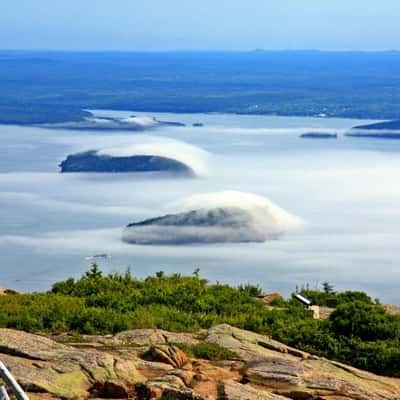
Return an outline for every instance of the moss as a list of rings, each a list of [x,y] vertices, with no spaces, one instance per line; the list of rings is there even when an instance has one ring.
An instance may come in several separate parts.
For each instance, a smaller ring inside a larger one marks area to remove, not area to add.
[[[60,374],[56,373],[46,383],[42,385],[45,390],[59,397],[64,398],[70,398],[83,399],[88,397],[88,391],[90,383],[87,377],[79,368],[69,373]]]
[[[64,336],[55,339],[58,343],[67,344],[76,344],[74,343],[80,344],[91,343],[91,340],[88,339],[79,334],[70,334],[72,335]]]

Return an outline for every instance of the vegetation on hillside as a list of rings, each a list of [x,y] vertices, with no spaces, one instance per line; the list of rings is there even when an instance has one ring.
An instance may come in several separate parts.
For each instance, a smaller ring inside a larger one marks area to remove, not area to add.
[[[400,376],[400,317],[387,314],[383,307],[373,302],[366,294],[359,292],[336,293],[329,284],[325,284],[323,290],[305,290],[301,292],[313,299],[316,304],[335,306],[335,310],[327,321],[314,320],[311,314],[293,299],[281,300],[275,309],[268,308],[264,303],[254,298],[261,291],[258,286],[242,285],[237,288],[222,284],[211,284],[200,276],[197,269],[191,277],[178,274],[166,275],[160,272],[143,280],[135,278],[131,273],[104,275],[94,264],[90,271],[77,280],[71,278],[54,284],[48,293],[23,294],[11,296],[0,296],[0,326],[34,332],[56,333],[69,331],[77,333],[94,334],[116,333],[123,330],[139,328],[160,328],[173,331],[194,331],[221,323],[227,323],[237,327],[269,335],[289,345],[381,374]],[[207,352],[209,358],[218,358],[213,349],[193,348],[194,354]]]
[[[378,119],[398,119],[400,112],[400,52],[356,53],[302,51],[288,52],[210,52],[130,53],[0,52],[0,122],[28,123],[69,121],[82,118],[81,109],[114,109],[153,112],[157,111],[174,112],[222,112],[229,113],[347,117]]]
[[[42,104],[24,103],[2,104],[0,103],[0,123],[4,124],[28,125],[50,123],[71,122],[80,121],[92,115],[90,112],[85,111],[78,107],[74,106],[65,106],[61,107],[53,104]]]
[[[336,292],[333,286],[327,282],[322,283],[322,290],[317,289],[303,288],[300,290],[297,289],[300,293],[312,301],[312,303],[321,306],[335,308],[341,304],[346,303],[350,303],[355,301],[359,301],[368,304],[379,304],[379,300],[372,300],[370,296],[363,292],[358,291],[354,291]]]

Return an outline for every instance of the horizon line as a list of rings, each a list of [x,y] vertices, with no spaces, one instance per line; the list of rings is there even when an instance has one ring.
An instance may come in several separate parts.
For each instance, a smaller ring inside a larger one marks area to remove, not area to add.
[[[71,49],[39,48],[32,49],[16,48],[14,49],[0,48],[0,53],[24,52],[26,53],[30,52],[32,53],[39,52],[62,53],[150,53],[228,53],[358,53],[362,54],[381,53],[400,53],[400,49],[363,50],[360,49],[356,50],[338,50],[303,48],[305,49],[264,49],[260,48],[250,49],[238,49],[234,50],[224,49],[168,49],[164,50],[160,49],[146,50],[111,49]]]

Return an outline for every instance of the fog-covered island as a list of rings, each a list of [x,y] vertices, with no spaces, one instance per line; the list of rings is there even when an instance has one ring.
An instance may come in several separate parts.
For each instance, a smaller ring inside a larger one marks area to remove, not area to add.
[[[130,224],[125,228],[123,235],[123,241],[134,244],[162,244],[179,245],[199,243],[230,243],[263,242],[276,239],[288,230],[301,225],[300,219],[291,215],[266,199],[252,194],[235,192],[220,192],[196,196],[187,202],[191,206],[197,205],[199,208],[179,213],[166,215]]]
[[[144,116],[140,117],[133,115],[121,118],[114,117],[96,116],[91,113],[89,115],[79,120],[75,121],[38,124],[39,127],[51,129],[63,129],[85,131],[97,130],[102,131],[140,131],[158,128],[163,126],[184,127],[184,123],[172,121],[160,121],[153,117]]]
[[[208,157],[208,153],[200,148],[187,143],[169,138],[137,134],[132,137],[126,137],[123,145],[111,147],[105,147],[95,150],[91,149],[68,155],[59,165],[61,173],[141,173],[152,172],[171,175],[191,177],[200,176],[204,174],[207,168],[206,161]],[[105,143],[115,143],[114,136],[106,137]],[[97,143],[101,142],[101,139],[94,140],[88,137],[89,142]]]
[[[134,223],[129,224],[126,228],[123,235],[123,240],[128,243],[145,244],[171,244],[178,245],[198,243],[253,242],[262,242],[268,239],[267,234],[252,227],[249,214],[239,208],[217,208],[213,209],[204,209],[196,210],[175,214],[171,214]],[[268,238],[273,239],[275,236],[271,233]]]
[[[60,163],[60,169],[62,173],[75,172],[121,173],[132,172],[166,172],[179,174],[189,176],[194,176],[195,174],[193,170],[182,162],[169,158],[151,155],[137,155],[122,157],[115,157],[105,154],[101,154],[93,150],[80,153],[69,155],[65,160]]]

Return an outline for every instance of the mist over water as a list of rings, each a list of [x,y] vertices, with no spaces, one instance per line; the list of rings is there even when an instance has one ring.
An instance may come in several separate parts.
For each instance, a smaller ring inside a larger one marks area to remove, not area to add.
[[[267,291],[281,291],[287,295],[297,285],[308,283],[312,287],[327,279],[339,289],[363,289],[387,302],[400,302],[397,284],[400,277],[400,253],[397,246],[400,233],[400,187],[397,183],[400,166],[400,141],[342,137],[350,127],[367,121],[332,119],[218,115],[158,114],[134,113],[140,117],[151,116],[161,120],[183,122],[190,125],[196,122],[204,123],[204,127],[165,127],[145,132],[79,132],[0,125],[0,285],[26,291],[47,289],[53,281],[79,275],[89,267],[85,257],[98,253],[109,253],[112,258],[100,262],[104,272],[123,271],[129,266],[135,275],[142,277],[157,271],[190,273],[197,267],[201,267],[201,274],[211,280],[236,284],[247,282],[258,283]],[[129,223],[184,210],[201,203],[203,194],[224,191],[248,192],[263,197],[305,222],[301,228],[289,231],[277,240],[255,243],[178,246],[149,246],[131,245],[121,241],[122,230]],[[118,149],[145,143],[147,147],[159,143],[170,143],[184,159],[203,170],[198,179],[165,177],[158,174],[59,174],[57,164],[69,154],[88,149]],[[339,140],[300,139],[299,134],[312,131],[338,132]],[[95,113],[100,116],[128,116],[132,113],[103,111]]]

